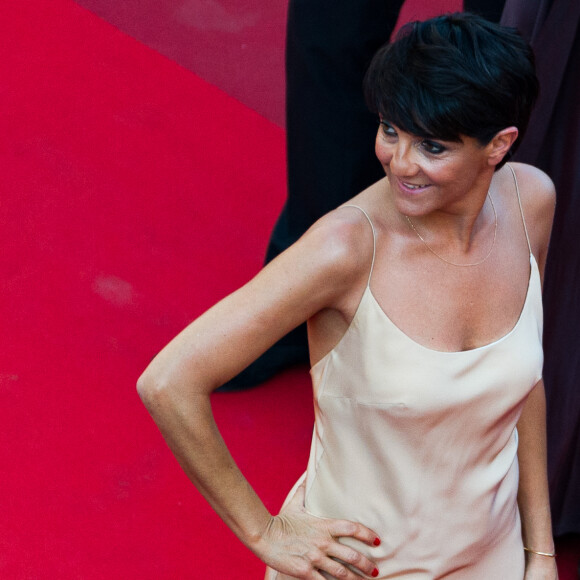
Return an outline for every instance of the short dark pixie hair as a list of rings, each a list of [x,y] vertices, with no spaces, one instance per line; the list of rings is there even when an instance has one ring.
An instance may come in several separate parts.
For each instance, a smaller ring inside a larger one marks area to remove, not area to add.
[[[518,127],[518,138],[498,168],[514,153],[526,130],[539,88],[532,49],[515,29],[501,26],[469,13],[456,13],[437,17],[423,22],[414,22],[402,27],[394,42],[381,48],[372,60],[364,81],[365,98],[370,109],[405,132],[441,140],[458,141],[462,135],[477,139],[482,146],[487,144],[497,132],[511,126]]]

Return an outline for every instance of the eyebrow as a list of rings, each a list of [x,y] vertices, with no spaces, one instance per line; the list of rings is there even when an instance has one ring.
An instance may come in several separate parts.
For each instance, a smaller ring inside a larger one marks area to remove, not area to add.
[[[464,143],[464,142],[460,135],[458,139],[447,139],[430,134],[421,134],[413,133],[404,129],[402,129],[387,119],[379,118],[379,123],[383,125],[388,125],[398,130],[403,132],[408,133],[420,139],[434,141],[438,141],[446,143]]]

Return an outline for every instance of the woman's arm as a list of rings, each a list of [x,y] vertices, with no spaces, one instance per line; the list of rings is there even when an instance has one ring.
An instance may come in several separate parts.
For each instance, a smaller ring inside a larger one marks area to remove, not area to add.
[[[339,543],[336,538],[340,536],[352,536],[370,545],[377,539],[375,533],[359,524],[334,520],[324,520],[308,516],[300,505],[276,518],[270,514],[235,464],[214,422],[209,396],[212,391],[235,375],[290,330],[322,309],[339,305],[359,279],[364,280],[365,260],[361,260],[360,245],[368,246],[369,266],[372,248],[359,223],[350,223],[335,215],[318,223],[301,240],[271,263],[248,284],[216,305],[189,326],[163,349],[146,370],[137,383],[140,396],[187,475],[215,510],[246,546],[272,567],[297,578],[322,579],[318,570],[324,570],[333,576],[353,580],[360,577],[332,558],[351,563],[367,575],[373,575],[374,564],[358,552]]]
[[[554,553],[547,478],[545,397],[543,381],[539,381],[527,399],[517,426],[519,437],[519,449],[518,453],[520,472],[518,499],[522,522],[523,543],[526,548],[537,552]],[[557,571],[555,558],[526,551],[526,580],[541,579],[557,580]]]
[[[522,522],[523,545],[528,549],[549,554],[554,554],[547,474],[546,413],[544,382],[540,380],[530,394],[524,406],[518,423],[519,445],[518,456],[520,468],[520,478],[518,500]],[[541,279],[543,283],[546,262],[555,206],[555,192],[553,184],[547,175],[532,166],[516,163],[518,177],[521,181],[524,207],[531,242],[539,267]],[[526,571],[525,580],[556,580],[558,576],[555,558],[526,551]]]

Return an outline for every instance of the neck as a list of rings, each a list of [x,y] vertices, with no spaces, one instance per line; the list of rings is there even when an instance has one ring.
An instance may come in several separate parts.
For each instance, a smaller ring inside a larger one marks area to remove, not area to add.
[[[409,218],[417,232],[429,245],[445,247],[451,252],[468,253],[478,240],[479,235],[490,227],[494,227],[496,220],[495,210],[490,191],[490,182],[486,181],[483,186],[478,187],[456,203],[423,215],[414,216],[410,213],[408,217],[404,212],[400,212],[402,222],[408,222]]]

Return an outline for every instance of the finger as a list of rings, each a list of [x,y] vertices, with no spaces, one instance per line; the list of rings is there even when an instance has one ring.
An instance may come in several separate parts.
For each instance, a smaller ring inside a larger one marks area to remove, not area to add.
[[[331,557],[352,566],[369,577],[374,577],[378,576],[378,569],[375,562],[374,562],[355,549],[337,542],[335,542],[328,547],[327,554]]]
[[[330,558],[326,558],[317,566],[322,575],[325,579],[340,580],[361,580],[362,575],[352,570],[343,563]]]
[[[359,523],[346,520],[331,520],[328,525],[328,529],[332,536],[337,537],[352,537],[370,546],[376,546],[380,545],[380,539],[377,533],[363,525]]]

